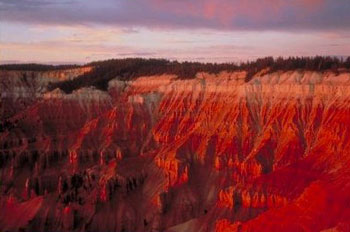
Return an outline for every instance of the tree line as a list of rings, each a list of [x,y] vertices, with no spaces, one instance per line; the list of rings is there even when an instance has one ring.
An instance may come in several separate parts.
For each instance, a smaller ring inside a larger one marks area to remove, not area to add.
[[[320,72],[328,70],[328,71],[332,71],[337,74],[343,69],[350,69],[350,57],[343,59],[335,57],[327,57],[317,56],[315,57],[294,57],[284,58],[280,57],[278,58],[268,57],[255,60],[257,61],[243,63],[241,67],[247,71],[246,81],[251,80],[254,75],[262,70],[267,69],[267,73],[270,73],[278,71],[285,71],[301,69],[301,70],[314,71],[318,71]]]
[[[114,59],[92,62],[85,65],[94,67],[90,72],[83,74],[72,80],[68,80],[57,83],[53,83],[49,85],[49,90],[59,88],[65,92],[70,93],[75,90],[84,87],[93,86],[102,90],[107,90],[109,81],[115,78],[125,81],[134,79],[141,76],[147,76],[163,74],[174,74],[180,79],[193,79],[198,72],[204,72],[216,74],[222,71],[246,71],[247,73],[245,80],[247,82],[251,80],[255,74],[263,70],[267,73],[272,72],[294,70],[324,71],[329,70],[338,73],[345,69],[350,69],[350,57],[343,59],[335,57],[325,57],[317,56],[315,57],[298,57],[280,58],[267,57],[258,59],[254,61],[249,61],[238,64],[236,63],[208,63],[171,61],[164,59],[148,59],[136,58]],[[17,64],[15,65],[1,65],[0,69],[10,70],[12,68],[16,70],[25,70],[40,71],[55,70],[65,68],[82,67],[77,65],[73,66],[56,66],[32,64],[27,64],[21,65]]]
[[[74,65],[76,64],[70,65],[49,65],[32,63],[28,63],[26,64],[6,64],[0,65],[0,70],[14,71],[50,71],[59,70],[76,68],[81,67],[78,65]]]

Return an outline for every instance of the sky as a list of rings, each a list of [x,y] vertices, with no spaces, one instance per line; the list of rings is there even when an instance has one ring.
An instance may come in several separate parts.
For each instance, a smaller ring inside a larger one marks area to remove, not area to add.
[[[60,64],[71,63],[86,63],[97,60],[132,57],[161,58],[205,62],[239,62],[267,56],[313,56],[317,55],[350,56],[350,0],[0,0],[0,63],[21,63],[30,62]]]

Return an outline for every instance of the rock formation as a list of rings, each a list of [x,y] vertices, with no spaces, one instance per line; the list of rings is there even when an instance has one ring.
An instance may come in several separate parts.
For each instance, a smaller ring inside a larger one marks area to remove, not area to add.
[[[107,92],[86,86],[67,94],[59,89],[48,90],[49,83],[70,79],[89,71],[88,67],[63,71],[45,72],[0,71],[1,112],[0,145],[0,231],[89,231],[93,232],[162,231],[176,232],[181,231],[350,231],[350,73],[316,72],[298,70],[256,74],[249,82],[245,82],[246,72],[222,72],[218,74],[198,73],[194,79],[182,80],[169,74],[140,77],[130,81],[110,80]]]

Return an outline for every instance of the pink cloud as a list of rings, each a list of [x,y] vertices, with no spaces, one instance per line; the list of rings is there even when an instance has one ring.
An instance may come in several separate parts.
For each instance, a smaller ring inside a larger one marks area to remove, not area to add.
[[[251,20],[260,20],[269,19],[272,17],[279,17],[286,10],[295,9],[298,14],[306,14],[311,10],[319,10],[323,5],[325,0],[264,0],[198,0],[194,1],[184,0],[177,1],[165,0],[150,0],[152,7],[157,10],[162,10],[165,12],[170,12],[180,16],[192,16],[203,19],[210,20],[218,20],[223,24],[230,24],[240,17],[244,16],[249,18]]]
[[[180,29],[186,28],[191,29],[238,30],[309,30],[321,30],[340,29],[347,30],[350,26],[350,17],[348,13],[350,9],[349,0],[224,0],[104,0],[102,5],[101,0],[72,1],[68,4],[59,4],[60,0],[49,0],[56,3],[57,7],[38,4],[43,1],[32,0],[41,7],[30,7],[25,4],[26,0],[15,0],[4,5],[4,10],[0,16],[0,21],[32,23],[51,25],[87,25],[91,24],[116,25],[124,27],[138,27]]]

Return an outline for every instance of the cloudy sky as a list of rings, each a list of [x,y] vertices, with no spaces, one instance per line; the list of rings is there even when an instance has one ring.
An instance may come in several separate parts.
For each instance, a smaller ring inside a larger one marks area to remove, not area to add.
[[[264,56],[302,56],[327,55],[346,56],[350,55],[350,0],[0,0],[0,63],[20,62],[69,63],[76,62],[81,63],[110,58],[137,57],[148,57],[209,62],[219,62],[242,61]]]

